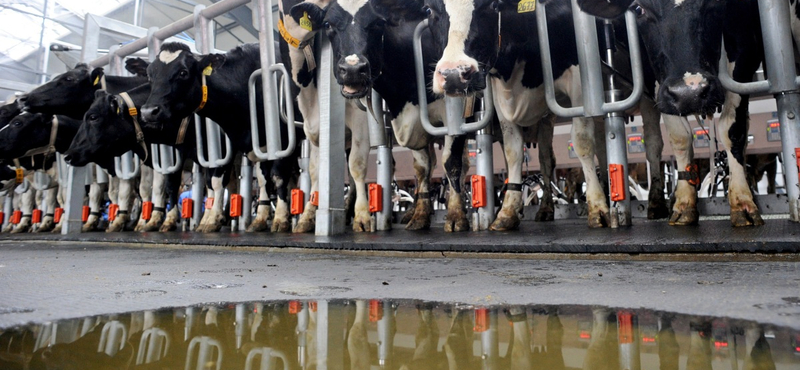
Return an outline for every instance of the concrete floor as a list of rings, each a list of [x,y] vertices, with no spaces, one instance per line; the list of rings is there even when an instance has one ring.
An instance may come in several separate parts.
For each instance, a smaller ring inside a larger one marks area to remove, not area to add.
[[[506,304],[575,304],[660,310],[680,313],[744,319],[800,329],[800,256],[796,254],[669,254],[654,255],[604,254],[585,255],[565,254],[494,254],[430,252],[360,252],[267,248],[81,242],[0,240],[0,329],[26,323],[158,308],[216,302],[242,302],[259,300],[384,298],[425,300],[483,305]]]

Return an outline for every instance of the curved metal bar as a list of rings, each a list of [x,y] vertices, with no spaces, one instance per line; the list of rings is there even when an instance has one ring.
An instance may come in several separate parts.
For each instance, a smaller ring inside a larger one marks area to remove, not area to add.
[[[419,102],[420,119],[423,127],[428,133],[434,136],[443,136],[447,134],[447,127],[435,127],[430,123],[427,100],[427,94],[425,80],[421,41],[421,35],[424,29],[428,27],[428,20],[426,19],[419,23],[415,29],[413,37],[413,45],[415,65],[415,71],[417,82],[417,87]]]
[[[632,91],[629,97],[621,101],[608,103],[603,104],[603,109],[607,114],[626,110],[637,104],[643,92],[644,86],[644,81],[638,32],[636,25],[636,16],[630,10],[625,13],[626,26],[629,48],[629,52],[632,71],[633,87]]]
[[[539,6],[536,12],[540,47],[540,55],[543,68],[543,72],[545,92],[545,99],[548,107],[555,115],[567,118],[582,116],[584,115],[584,111],[583,107],[575,107],[567,108],[563,107],[556,101],[550,49],[549,36],[547,27],[546,6]]]
[[[721,46],[721,55],[719,63],[718,79],[724,88],[738,94],[760,94],[768,92],[771,88],[770,80],[766,80],[754,82],[742,83],[735,81],[728,70],[728,59],[726,50],[724,46],[724,40]]]
[[[260,77],[262,73],[262,69],[258,69],[251,74],[248,83],[248,89],[250,113],[252,146],[254,154],[261,160],[272,160],[286,157],[292,153],[296,145],[296,134],[294,125],[287,125],[288,144],[286,148],[281,150],[276,150],[276,148],[270,148],[268,139],[266,151],[262,151],[259,139],[257,103],[256,98],[256,79]],[[271,73],[281,72],[282,76],[282,80],[283,94],[287,102],[286,118],[285,122],[294,122],[294,109],[292,100],[290,84],[288,82],[288,74],[282,62],[269,67],[268,70]],[[264,107],[265,115],[269,114],[266,107]]]
[[[120,156],[114,158],[115,169],[117,177],[124,180],[129,180],[139,175],[140,171],[140,161],[138,156],[132,152],[127,152]]]
[[[173,147],[163,144],[151,144],[152,162],[153,169],[160,173],[165,175],[174,173],[179,170],[182,159],[180,152]],[[160,163],[163,161],[167,163]]]

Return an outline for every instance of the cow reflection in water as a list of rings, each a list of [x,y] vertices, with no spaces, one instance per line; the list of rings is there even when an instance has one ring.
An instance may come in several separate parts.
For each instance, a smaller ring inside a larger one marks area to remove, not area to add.
[[[399,370],[409,370],[438,369],[442,368],[444,357],[437,350],[439,339],[439,328],[433,310],[433,304],[429,303],[422,303],[417,306],[417,311],[419,319],[419,324],[415,338],[415,348],[411,360],[401,366]]]

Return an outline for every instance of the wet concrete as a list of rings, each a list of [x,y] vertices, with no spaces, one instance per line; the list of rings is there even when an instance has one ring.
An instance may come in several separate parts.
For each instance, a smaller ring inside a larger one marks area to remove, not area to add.
[[[720,261],[720,255],[690,255],[687,261],[646,261],[625,255],[605,255],[596,260],[566,259],[559,255],[521,255],[517,258],[496,258],[501,256],[430,253],[423,259],[412,253],[368,256],[351,252],[313,251],[279,248],[242,248],[199,246],[168,246],[152,244],[118,245],[99,243],[0,241],[0,328],[34,322],[217,302],[299,299],[412,299],[480,305],[519,304],[549,305],[560,304],[637,308],[749,320],[800,329],[800,264],[796,254],[731,254],[727,261]]]
[[[250,246],[348,250],[472,252],[537,253],[709,253],[732,252],[789,253],[800,252],[800,225],[785,219],[771,219],[762,227],[731,228],[729,220],[702,220],[698,226],[672,227],[665,220],[653,221],[634,219],[632,227],[616,229],[589,229],[585,220],[560,220],[556,222],[523,222],[519,230],[507,232],[479,232],[445,233],[440,224],[427,231],[408,231],[396,224],[394,230],[374,233],[354,233],[350,231],[342,235],[330,237],[319,237],[312,234],[290,234],[254,233],[242,234],[226,232],[212,234],[188,233],[92,233],[63,236],[50,234],[0,235],[0,240],[52,241],[113,242],[135,242],[145,244],[178,244],[220,246]]]

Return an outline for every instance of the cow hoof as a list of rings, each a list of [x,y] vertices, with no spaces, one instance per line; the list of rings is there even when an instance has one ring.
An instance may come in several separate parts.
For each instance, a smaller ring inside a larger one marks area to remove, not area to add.
[[[748,212],[745,210],[738,211],[732,211],[730,217],[731,222],[733,227],[754,226],[761,226],[765,224],[763,219],[758,211]]]
[[[178,229],[178,222],[174,220],[166,220],[161,226],[158,230],[160,232],[167,232],[174,231]]]
[[[55,234],[59,234],[61,233],[61,229],[62,227],[60,223],[59,224],[55,226],[51,232],[51,233]]]
[[[651,202],[648,206],[647,218],[653,220],[660,219],[664,219],[669,217],[670,213],[669,209],[665,201],[662,200],[661,202],[657,202],[655,203]]]
[[[125,226],[126,224],[129,220],[129,216],[125,214],[121,214],[116,217],[116,218],[108,227],[105,232],[119,232],[124,231]]]
[[[506,212],[503,210],[501,210],[494,222],[490,226],[490,230],[495,231],[507,231],[514,230],[518,228],[520,224],[520,219],[518,215],[514,212]]]
[[[271,228],[271,232],[290,232],[292,231],[291,227],[291,223],[287,220],[273,220],[272,226]]]
[[[693,208],[688,208],[681,211],[673,210],[672,214],[668,223],[672,226],[679,226],[696,225],[698,222],[699,216],[698,212],[696,208],[692,207]]]
[[[415,208],[416,203],[415,203],[410,207],[409,207],[403,216],[400,221],[401,224],[408,224],[412,219],[413,218],[416,211],[416,206]]]
[[[215,233],[220,231],[223,226],[224,222],[215,222],[206,225],[202,225],[198,227],[197,231],[203,233]]]
[[[543,222],[554,221],[554,210],[552,207],[548,207],[540,206],[540,207],[535,216],[534,221],[537,222]]]
[[[81,229],[82,232],[87,232],[98,231],[100,230],[99,225],[99,219],[94,221],[90,221],[84,224]]]
[[[9,223],[2,229],[2,233],[10,233],[13,229],[13,224]]]
[[[307,203],[303,213],[300,216],[295,226],[292,231],[294,233],[309,233],[315,231],[315,223],[316,213],[317,207],[310,203]],[[356,226],[354,223],[354,229]]]
[[[46,218],[35,231],[37,233],[49,232],[55,228],[55,224],[53,219],[51,218]]]
[[[145,230],[147,223],[147,221],[143,219],[139,219],[139,220],[134,228],[133,232],[142,232]]]
[[[266,220],[255,220],[247,227],[246,232],[259,232],[264,231],[269,229],[269,226]]]
[[[353,220],[353,231],[356,232],[370,232],[371,230],[371,218],[369,217],[364,218],[362,217],[355,217]]]
[[[429,230],[431,223],[430,219],[433,212],[431,203],[430,199],[420,199],[415,202],[414,213],[412,218],[406,225],[406,230]]]
[[[595,214],[590,214],[588,218],[588,223],[590,228],[601,228],[608,227],[610,223],[609,216],[607,212],[601,211]]]
[[[470,231],[470,225],[466,215],[462,214],[458,216],[456,216],[451,219],[450,217],[446,217],[444,228],[444,232],[455,232]]]
[[[15,227],[11,230],[10,234],[27,233],[30,229],[31,225],[27,224],[24,224],[20,223]]]

